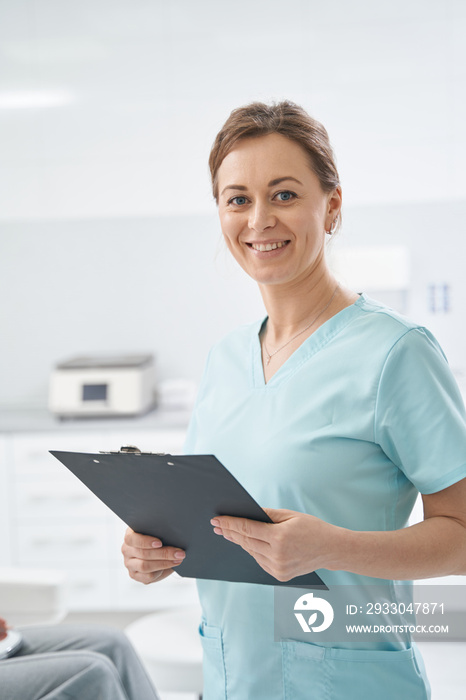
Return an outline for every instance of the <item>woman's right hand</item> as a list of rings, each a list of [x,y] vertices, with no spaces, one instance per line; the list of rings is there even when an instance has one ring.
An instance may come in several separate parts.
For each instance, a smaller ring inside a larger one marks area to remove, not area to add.
[[[134,532],[130,527],[125,532],[124,542],[121,548],[125,565],[131,578],[144,584],[149,584],[164,579],[174,572],[174,568],[182,562],[186,553],[181,549],[169,546],[164,546],[159,539]]]

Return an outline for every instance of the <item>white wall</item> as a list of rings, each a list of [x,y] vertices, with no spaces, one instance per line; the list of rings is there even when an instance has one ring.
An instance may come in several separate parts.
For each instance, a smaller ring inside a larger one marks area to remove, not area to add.
[[[452,284],[455,316],[428,318],[458,368],[466,355],[466,335],[461,322],[466,299],[463,276],[466,187],[466,95],[466,4],[460,0],[336,0],[330,4],[315,0],[238,0],[234,4],[215,0],[0,0],[0,326],[0,404],[44,402],[48,371],[54,361],[81,351],[153,350],[157,353],[162,376],[199,376],[206,347],[230,327],[262,314],[259,297],[249,282],[216,255],[219,233],[210,191],[206,161],[211,142],[231,108],[251,100],[290,98],[302,104],[327,126],[336,151],[344,189],[345,233],[338,245],[408,243],[414,257],[410,310],[424,322],[426,311],[426,285],[438,279]]]
[[[253,99],[291,98],[301,103],[326,124],[337,152],[348,204],[462,198],[466,192],[465,155],[466,4],[460,0],[336,0],[330,3],[312,0],[237,0],[234,4],[213,0],[0,0],[0,105],[24,91],[61,95],[66,102],[53,108],[0,108],[0,186],[2,219],[137,216],[212,212],[206,158],[215,133],[232,108]]]
[[[79,354],[153,352],[156,356],[159,379],[182,377],[198,380],[209,346],[233,326],[256,319],[262,312],[260,296],[252,282],[228,260],[214,216],[194,216],[141,219],[58,220],[4,223],[0,267],[0,325],[2,332],[0,351],[0,406],[16,404],[46,404],[48,374],[56,361]]]

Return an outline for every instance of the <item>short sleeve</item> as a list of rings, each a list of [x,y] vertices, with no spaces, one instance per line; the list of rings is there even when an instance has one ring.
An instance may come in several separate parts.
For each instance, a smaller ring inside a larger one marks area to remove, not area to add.
[[[441,348],[432,334],[424,328],[414,328],[409,330],[397,341],[388,354],[380,377],[375,410],[375,439],[392,462],[396,464],[421,493],[428,494],[444,489],[466,477],[466,421],[464,404],[458,387]]]

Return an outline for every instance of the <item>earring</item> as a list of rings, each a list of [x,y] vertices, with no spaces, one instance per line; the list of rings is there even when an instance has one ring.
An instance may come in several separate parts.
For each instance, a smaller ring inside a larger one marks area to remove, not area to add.
[[[335,218],[331,225],[330,229],[327,231],[325,232],[329,235],[333,235],[337,229],[337,226],[338,218],[339,217]]]

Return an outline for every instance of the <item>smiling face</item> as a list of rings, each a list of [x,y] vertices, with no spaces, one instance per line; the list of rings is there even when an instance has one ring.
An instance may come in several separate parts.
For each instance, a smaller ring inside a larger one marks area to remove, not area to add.
[[[244,139],[238,142],[223,160],[218,171],[219,213],[222,231],[229,249],[242,268],[261,285],[298,283],[326,266],[324,252],[325,234],[338,214],[341,206],[341,194],[339,188],[329,194],[323,191],[318,178],[311,168],[308,155],[299,144],[279,134],[274,133],[264,136]]]

